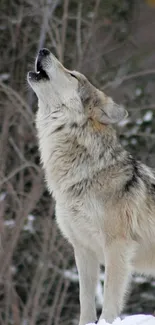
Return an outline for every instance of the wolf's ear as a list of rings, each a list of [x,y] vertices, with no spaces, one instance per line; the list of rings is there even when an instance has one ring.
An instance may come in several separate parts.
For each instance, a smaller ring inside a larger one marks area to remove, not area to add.
[[[118,123],[124,119],[128,116],[128,112],[124,109],[124,107],[119,105],[114,102],[113,101],[111,98],[107,97],[105,102],[105,99],[103,104],[102,111],[102,112],[99,119],[101,123],[106,124],[114,124]]]

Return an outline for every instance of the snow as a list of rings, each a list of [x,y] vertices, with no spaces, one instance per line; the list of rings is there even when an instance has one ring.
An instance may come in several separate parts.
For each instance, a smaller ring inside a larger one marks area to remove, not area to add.
[[[114,325],[155,325],[155,317],[154,317],[150,315],[134,315],[132,316],[128,316],[121,320],[122,319],[118,318],[111,324]],[[104,320],[104,319],[98,322],[97,325],[111,325]],[[86,325],[95,325],[95,323],[90,323]]]
[[[145,276],[141,275],[136,275],[135,277],[135,274],[132,278],[133,282],[140,284],[141,284],[145,283],[147,278]]]
[[[102,308],[103,302],[103,287],[101,281],[99,281],[97,285],[96,292],[96,304],[97,308]]]
[[[135,91],[136,98],[137,97],[139,97],[142,93],[142,89],[138,87],[137,87]]]
[[[10,228],[14,227],[15,225],[15,220],[13,219],[8,219],[10,220],[5,220],[4,223],[4,225]]]
[[[23,229],[26,231],[31,232],[29,233],[34,233],[35,231],[33,221],[34,223],[35,218],[36,217],[32,215],[28,215],[27,218],[27,223],[24,227]]]
[[[13,264],[11,267],[10,265],[10,270],[13,275],[15,275],[17,271],[17,269]]]
[[[147,111],[145,115],[143,117],[143,121],[148,122],[152,120],[153,116],[153,112],[151,111]]]
[[[137,144],[137,140],[134,138],[132,138],[130,142],[131,142],[132,145],[136,145]]]
[[[139,125],[141,125],[143,123],[143,119],[139,118],[136,120],[136,124]]]
[[[6,197],[7,193],[3,192],[1,193],[0,194],[0,202],[4,201],[4,200]]]
[[[118,126],[124,127],[125,126],[132,121],[131,120],[130,118],[127,118],[123,120],[118,123]]]
[[[10,78],[10,74],[8,73],[4,73],[0,74],[0,81],[5,81],[9,79]]]
[[[99,279],[96,290],[96,304],[97,308],[102,308],[103,302],[103,286],[102,282],[104,281],[105,276],[104,272],[101,272],[99,276]],[[69,270],[65,270],[63,273],[65,278],[69,279],[70,281],[75,283],[78,282],[79,282],[79,278],[77,270],[77,268],[73,268]]]
[[[71,270],[65,270],[64,273],[65,278],[69,279],[73,282],[78,282],[79,281],[79,277],[77,273],[77,269],[76,271],[75,268]]]

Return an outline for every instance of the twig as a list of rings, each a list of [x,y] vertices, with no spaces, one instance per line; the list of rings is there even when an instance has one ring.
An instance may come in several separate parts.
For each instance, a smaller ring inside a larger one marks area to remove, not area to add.
[[[14,170],[6,177],[4,177],[0,183],[0,187],[1,186],[16,175],[18,173],[24,169],[30,167],[32,167],[38,171],[40,171],[40,168],[36,165],[30,162],[26,162],[26,163],[18,167]]]
[[[7,279],[7,281],[5,281],[5,292],[6,290],[5,298],[6,296],[5,303],[5,316],[6,320],[5,318],[6,325],[9,324],[10,308],[12,298],[11,295],[11,273],[9,268],[7,271],[6,277]]]
[[[30,108],[30,107],[18,93],[13,89],[9,86],[5,85],[2,81],[0,81],[0,85],[3,91],[7,96],[12,104],[13,102],[14,104],[14,106],[19,109],[19,110],[21,114],[26,120],[29,126],[32,128],[33,119],[34,117],[33,113]],[[23,106],[24,110],[22,108]]]
[[[80,68],[80,66],[84,57],[86,54],[87,48],[88,50],[89,44],[90,44],[94,34],[95,30],[95,22],[97,15],[100,3],[101,0],[96,0],[95,3],[93,15],[91,25],[87,36],[87,40],[85,42],[81,58],[81,61],[78,68]]]
[[[142,106],[136,107],[128,107],[127,110],[131,111],[144,110],[155,109],[155,104],[151,104],[149,105],[144,106],[140,107]]]
[[[138,137],[136,136],[141,137],[148,137],[154,139],[155,139],[155,134],[148,134],[144,132],[139,132],[134,135],[134,136]]]
[[[12,286],[12,303],[11,301],[12,311],[14,323],[17,325],[20,325],[21,323],[20,314],[19,299],[17,294],[13,287],[13,285],[11,282]]]
[[[59,325],[60,324],[60,320],[61,312],[63,308],[64,303],[66,294],[67,294],[67,290],[69,286],[70,282],[67,278],[64,283],[63,290],[62,288],[61,293],[58,305],[57,306],[57,310],[55,316],[55,325]]]
[[[39,277],[35,292],[33,299],[32,315],[29,324],[31,325],[36,324],[36,319],[38,311],[38,307],[41,295],[43,288],[43,282],[46,276],[46,274],[48,270],[47,255],[49,242],[50,234],[50,227],[46,227],[48,226],[45,224],[44,225],[44,229],[43,238],[44,238],[42,254],[42,260],[43,266],[40,270],[40,277]]]
[[[26,162],[26,160],[23,154],[18,147],[15,142],[13,138],[11,137],[9,137],[9,141],[13,148],[16,153],[21,160],[21,161]]]
[[[61,0],[54,0],[56,1],[51,0],[47,0],[47,2],[45,6],[44,5],[44,10],[43,19],[40,32],[40,37],[39,39],[37,52],[38,52],[40,48],[44,47],[45,39],[46,39],[46,35],[48,27],[49,19],[52,19],[52,16],[57,6],[60,1]]]
[[[81,37],[81,19],[82,7],[82,3],[80,0],[78,3],[77,15],[76,24],[76,45],[78,57],[78,62],[80,62],[82,53]]]
[[[61,61],[61,40],[60,31],[58,27],[57,28],[57,24],[53,23],[52,26],[52,28],[54,35],[53,39],[54,38],[55,38],[56,50],[57,55],[59,60]]]
[[[58,304],[62,290],[63,283],[64,279],[63,276],[60,276],[59,280],[57,284],[57,290],[56,290],[52,306],[51,307],[47,323],[47,325],[49,325],[53,322],[52,321],[55,317],[56,312],[58,305]],[[68,262],[67,258],[66,260],[65,258],[63,266],[65,270]]]
[[[155,74],[155,70],[153,69],[147,69],[149,70],[139,71],[140,72],[130,74],[121,78],[117,78],[114,80],[109,82],[101,88],[103,89],[101,90],[104,90],[110,87],[115,88],[119,87],[124,81],[127,81],[131,79],[137,78],[143,76],[149,75],[151,74]]]
[[[64,58],[65,45],[66,39],[66,34],[67,26],[68,16],[68,12],[69,0],[64,0],[63,13],[62,22],[61,37],[61,55],[60,59],[63,64]]]
[[[5,272],[8,267],[8,266],[11,261],[13,252],[16,246],[22,228],[25,221],[25,219],[30,212],[32,210],[36,203],[39,199],[43,191],[43,187],[41,186],[42,178],[37,175],[34,179],[34,183],[31,191],[25,200],[24,205],[22,211],[18,211],[18,216],[16,220],[17,227],[15,228],[11,238],[7,244],[4,252],[1,257],[0,270],[0,275],[2,278]]]

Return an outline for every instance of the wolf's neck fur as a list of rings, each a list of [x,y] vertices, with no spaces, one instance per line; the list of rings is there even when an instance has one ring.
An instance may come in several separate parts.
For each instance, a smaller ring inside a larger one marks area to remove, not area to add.
[[[115,165],[118,161],[122,160],[126,153],[118,141],[115,130],[110,126],[105,125],[101,128],[95,127],[89,119],[84,125],[80,126],[75,122],[69,124],[63,119],[47,119],[39,119],[38,117],[36,122],[38,131],[39,144],[41,155],[41,159],[46,172],[48,181],[51,178],[50,187],[52,187],[56,184],[64,183],[67,188],[67,181],[69,187],[71,183],[75,183],[80,181],[84,178],[90,178],[95,174],[111,166]]]

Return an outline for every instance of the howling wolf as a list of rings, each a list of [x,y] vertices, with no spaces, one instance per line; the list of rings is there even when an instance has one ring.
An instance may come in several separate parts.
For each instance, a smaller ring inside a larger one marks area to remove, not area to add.
[[[57,222],[62,232],[72,245],[74,249],[76,264],[78,269],[80,285],[80,305],[81,309],[79,325],[83,325],[96,320],[95,293],[100,264],[105,264],[104,303],[100,319],[104,318],[107,322],[112,322],[121,312],[127,291],[130,274],[134,272],[155,276],[155,176],[154,171],[138,161],[120,145],[113,124],[117,124],[127,116],[127,111],[91,84],[84,75],[76,71],[67,70],[48,49],[40,49],[35,64],[35,72],[28,72],[28,81],[38,98],[38,109],[36,121],[41,158],[49,190],[56,200],[56,214]]]

